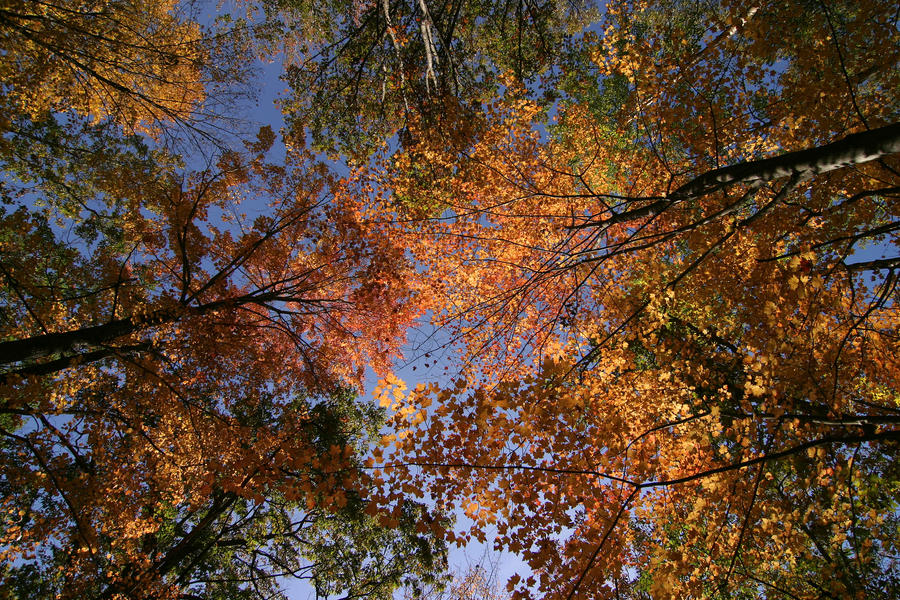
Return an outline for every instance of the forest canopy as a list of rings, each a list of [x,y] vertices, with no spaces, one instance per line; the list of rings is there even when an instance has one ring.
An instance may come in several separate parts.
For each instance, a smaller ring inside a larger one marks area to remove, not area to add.
[[[232,3],[166,0],[2,0],[0,12],[0,598],[288,598],[301,579],[320,597],[640,598],[894,598],[900,596],[900,342],[900,68],[900,16],[894,3],[878,0],[740,3],[728,1],[237,0]],[[490,539],[493,549],[517,555],[529,568],[498,588],[476,569],[453,579],[449,547]],[[274,106],[255,108],[273,84],[283,89]]]

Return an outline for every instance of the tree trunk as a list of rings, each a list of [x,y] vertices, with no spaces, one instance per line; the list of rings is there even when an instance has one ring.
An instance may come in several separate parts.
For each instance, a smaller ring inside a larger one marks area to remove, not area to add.
[[[849,135],[837,141],[821,146],[786,153],[765,159],[743,162],[707,172],[681,186],[668,196],[673,200],[680,200],[708,193],[726,186],[740,183],[747,184],[759,184],[796,175],[799,182],[822,173],[875,160],[887,155],[900,152],[900,122],[883,127]]]

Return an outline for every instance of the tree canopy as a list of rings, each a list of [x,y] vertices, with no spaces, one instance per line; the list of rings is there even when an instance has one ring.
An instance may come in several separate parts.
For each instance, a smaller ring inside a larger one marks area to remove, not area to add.
[[[526,561],[531,570],[506,582],[512,598],[892,598],[900,595],[898,310],[900,177],[900,12],[885,0],[744,3],[659,1],[557,2],[243,0],[232,7],[144,0],[6,3],[0,9],[3,118],[0,123],[0,571],[4,598],[278,598],[287,579],[306,579],[319,596],[503,595],[476,571],[447,584],[447,544],[487,539]],[[238,98],[252,88],[254,61],[281,61],[283,127],[246,135]],[[448,375],[403,382],[395,372],[400,357],[435,352]],[[415,328],[432,331],[428,349],[406,342]],[[382,379],[370,399],[363,392],[368,369]],[[471,525],[453,527],[452,512],[465,513]]]

